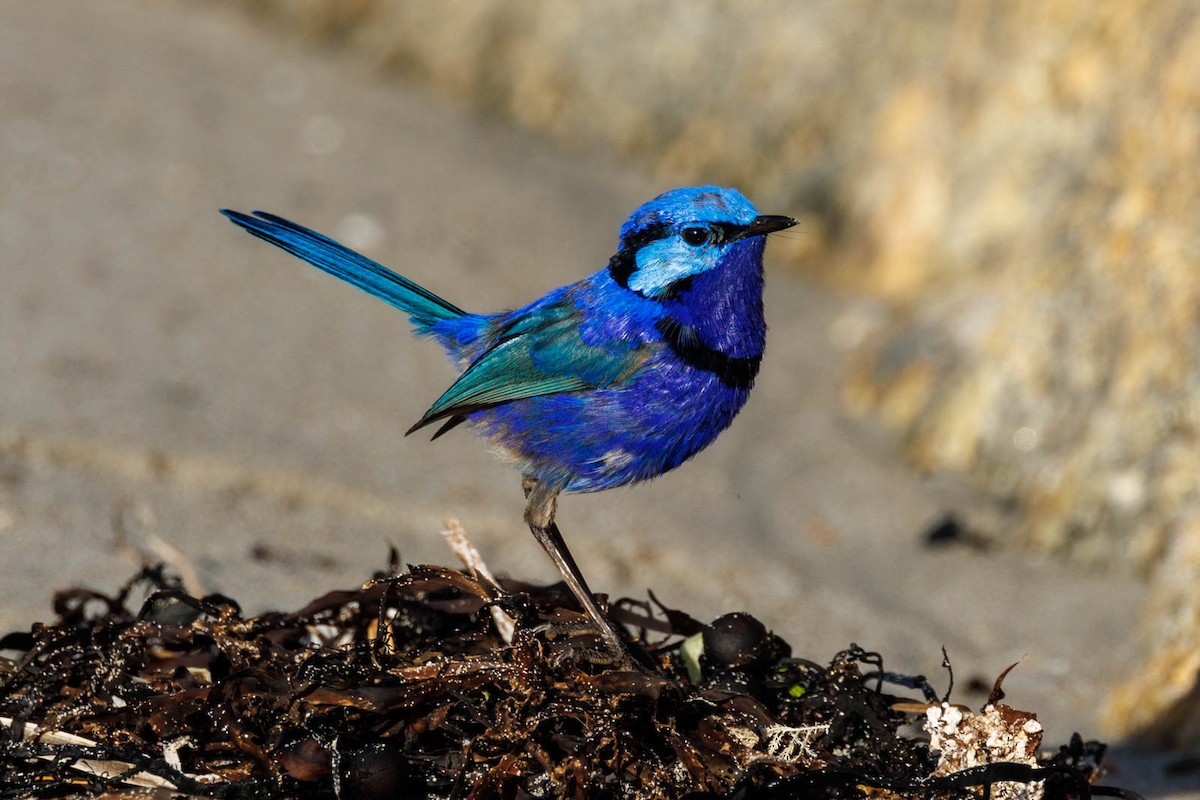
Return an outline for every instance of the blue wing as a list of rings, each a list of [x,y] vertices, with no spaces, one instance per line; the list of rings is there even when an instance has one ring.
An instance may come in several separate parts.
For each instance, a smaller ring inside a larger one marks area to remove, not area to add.
[[[522,310],[498,319],[493,345],[472,363],[408,432],[412,432],[439,420],[448,420],[436,434],[435,438],[464,420],[471,412],[513,401],[558,393],[617,387],[626,383],[653,354],[653,345],[642,341],[606,341],[603,346],[586,343],[580,333],[580,311],[567,302]]]
[[[220,212],[250,233],[287,251],[326,272],[372,295],[409,314],[410,321],[425,333],[438,322],[465,316],[465,312],[415,283],[331,239],[286,219],[261,211],[249,215],[223,208]]]

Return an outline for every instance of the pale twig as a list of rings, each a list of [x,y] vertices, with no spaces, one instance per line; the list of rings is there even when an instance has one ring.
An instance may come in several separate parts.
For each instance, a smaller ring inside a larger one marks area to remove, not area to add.
[[[186,592],[195,597],[202,597],[207,593],[194,562],[180,550],[155,532],[157,524],[154,514],[148,506],[136,504],[128,498],[123,498],[113,508],[111,523],[116,547],[126,555],[144,567],[157,561],[164,563],[173,568],[180,577]],[[131,512],[141,529],[140,543],[133,540],[127,518]]]
[[[144,538],[146,547],[159,559],[176,570],[179,575],[185,590],[194,597],[202,597],[207,594],[198,570],[192,560],[175,546],[152,531],[147,531]]]
[[[464,527],[458,519],[450,518],[444,521],[445,528],[442,534],[448,545],[471,575],[489,590],[490,594],[495,597],[504,593],[480,554],[468,537]],[[515,620],[497,605],[491,605],[490,611],[500,637],[507,644],[511,644],[515,630]]]

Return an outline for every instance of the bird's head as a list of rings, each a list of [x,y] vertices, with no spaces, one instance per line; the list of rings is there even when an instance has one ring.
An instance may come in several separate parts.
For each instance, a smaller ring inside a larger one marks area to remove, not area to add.
[[[796,220],[782,216],[760,215],[752,203],[737,190],[712,186],[675,189],[660,195],[637,209],[621,228],[619,250],[610,262],[609,271],[618,283],[647,298],[662,299],[671,297],[690,284],[694,277],[719,267],[730,256],[748,249],[755,252],[744,255],[760,256],[764,235],[796,225]]]

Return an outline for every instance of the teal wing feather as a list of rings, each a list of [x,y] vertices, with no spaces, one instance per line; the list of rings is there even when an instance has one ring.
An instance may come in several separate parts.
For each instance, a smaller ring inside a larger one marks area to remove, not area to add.
[[[505,329],[499,341],[475,360],[427,411],[408,433],[440,420],[449,420],[436,434],[435,438],[462,421],[470,412],[522,399],[546,395],[611,387],[627,381],[650,356],[650,346],[643,342],[606,342],[604,346],[589,345],[581,338],[578,322],[574,315],[548,313],[535,322],[527,316]]]

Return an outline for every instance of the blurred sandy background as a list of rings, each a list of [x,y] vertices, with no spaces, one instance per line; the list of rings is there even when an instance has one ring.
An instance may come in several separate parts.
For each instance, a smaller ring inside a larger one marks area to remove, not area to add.
[[[1200,140],[1200,7],[1192,3],[580,3],[261,0],[215,4],[110,1],[0,6],[0,541],[5,551],[0,618],[9,628],[46,616],[52,588],[81,581],[113,587],[132,564],[118,534],[143,547],[159,539],[186,555],[207,588],[234,594],[252,610],[292,606],[329,587],[361,581],[396,543],[407,561],[449,562],[436,534],[443,516],[460,516],[496,570],[539,579],[554,576],[521,524],[517,480],[464,434],[431,443],[401,435],[452,376],[434,348],[409,341],[403,317],[240,234],[214,212],[220,206],[272,209],[340,238],[470,309],[512,306],[596,269],[609,257],[623,216],[658,190],[698,181],[738,184],[767,212],[801,216],[802,227],[769,247],[771,348],[754,398],[731,432],[689,466],[647,487],[564,501],[561,524],[594,585],[617,594],[656,594],[702,617],[744,607],[816,659],[853,640],[882,652],[891,668],[936,675],[945,643],[960,679],[986,679],[1027,654],[1007,683],[1013,704],[1041,712],[1055,742],[1074,730],[1187,751],[1200,746],[1195,683],[1200,664],[1200,404],[1197,145]],[[922,535],[950,513],[996,547],[928,549]],[[1187,774],[1155,785],[1163,792],[1192,790]]]

